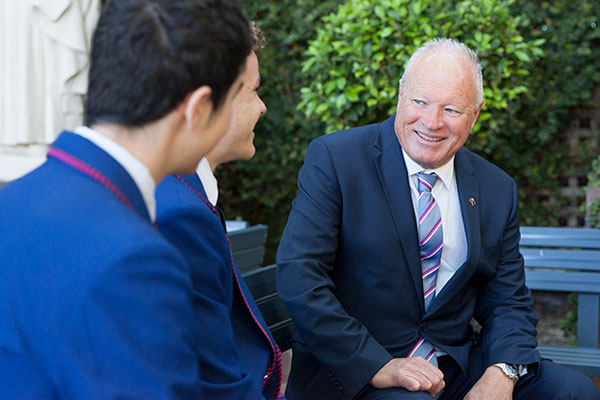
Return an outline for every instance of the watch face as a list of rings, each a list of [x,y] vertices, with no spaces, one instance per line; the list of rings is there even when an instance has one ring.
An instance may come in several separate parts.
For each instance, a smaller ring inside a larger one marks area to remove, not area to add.
[[[517,376],[518,376],[518,367],[514,364],[506,364],[507,369],[513,374]]]

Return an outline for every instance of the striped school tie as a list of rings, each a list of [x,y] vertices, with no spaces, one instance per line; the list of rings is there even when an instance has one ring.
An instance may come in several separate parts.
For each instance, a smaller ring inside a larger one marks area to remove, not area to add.
[[[440,267],[443,242],[442,224],[440,210],[431,192],[439,177],[434,173],[429,174],[421,172],[416,174],[418,182],[417,188],[418,192],[419,234],[419,241],[421,260],[425,311],[428,309],[435,296],[437,277],[437,273]],[[435,355],[435,348],[427,341],[422,336],[409,354],[409,357],[421,356],[433,364],[437,366],[437,359]]]

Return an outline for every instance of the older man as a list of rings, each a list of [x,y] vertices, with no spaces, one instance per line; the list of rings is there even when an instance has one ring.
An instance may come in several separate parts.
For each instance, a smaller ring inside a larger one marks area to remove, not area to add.
[[[209,298],[212,302],[201,308],[198,316],[205,326],[200,339],[208,345],[201,348],[203,379],[207,389],[206,398],[239,399],[273,399],[280,396],[281,373],[281,354],[259,310],[232,259],[228,239],[216,205],[218,189],[211,169],[224,162],[239,159],[249,159],[254,155],[253,130],[260,116],[267,111],[257,92],[260,82],[259,66],[256,53],[263,45],[262,34],[257,25],[252,22],[253,50],[246,59],[246,69],[242,76],[243,86],[233,101],[231,125],[223,137],[200,164],[196,174],[188,175],[174,175],[167,177],[157,190],[157,220],[159,229],[182,253],[190,265],[194,288],[198,295]]]
[[[529,290],[525,285],[523,260],[519,252],[518,196],[514,181],[501,170],[463,147],[483,105],[482,69],[474,52],[455,40],[439,39],[426,43],[411,56],[400,83],[397,114],[382,123],[327,135],[311,142],[298,181],[299,191],[278,251],[278,289],[296,325],[293,363],[287,394],[289,398],[430,399],[434,397],[449,399],[582,399],[599,398],[590,379],[540,358],[535,341],[537,318]],[[481,333],[474,333],[470,323],[474,317],[482,326]]]

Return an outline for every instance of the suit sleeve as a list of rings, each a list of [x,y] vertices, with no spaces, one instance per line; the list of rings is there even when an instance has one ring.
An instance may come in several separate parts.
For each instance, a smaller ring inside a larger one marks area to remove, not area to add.
[[[303,342],[311,353],[335,378],[344,388],[344,394],[351,397],[362,389],[374,374],[393,357],[369,333],[359,321],[347,313],[335,295],[335,285],[331,278],[336,257],[343,205],[343,197],[337,181],[334,163],[325,143],[318,139],[311,143],[298,178],[298,193],[281,240],[277,255],[277,285],[280,298],[284,301]],[[344,268],[340,264],[335,268]]]
[[[232,269],[229,258],[224,259],[223,252],[219,252],[218,243],[226,246],[223,229],[217,217],[211,213],[204,204],[180,204],[176,207],[167,208],[160,213],[158,223],[161,233],[176,245],[190,265],[195,294],[196,317],[201,321],[202,328],[198,335],[198,339],[201,344],[200,353],[200,376],[205,398],[242,399],[263,399],[262,388],[257,386],[256,379],[252,380],[249,374],[257,371],[243,371],[235,344],[231,319],[232,286],[233,284]]]
[[[525,283],[524,260],[519,251],[520,236],[518,214],[518,196],[515,183],[511,179],[512,189],[512,205],[503,234],[496,249],[484,256],[492,258],[498,257],[496,275],[483,287],[479,295],[475,318],[483,325],[481,333],[484,368],[499,362],[505,362],[525,365],[539,363],[539,353],[535,350],[537,343],[535,339],[536,333],[537,315],[533,308],[533,300],[530,292]]]

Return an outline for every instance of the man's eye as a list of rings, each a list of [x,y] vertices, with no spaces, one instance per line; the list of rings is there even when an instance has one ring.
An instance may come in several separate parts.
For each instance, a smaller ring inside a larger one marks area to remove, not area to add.
[[[422,100],[417,99],[413,99],[413,103],[416,105],[420,105],[424,103]]]

